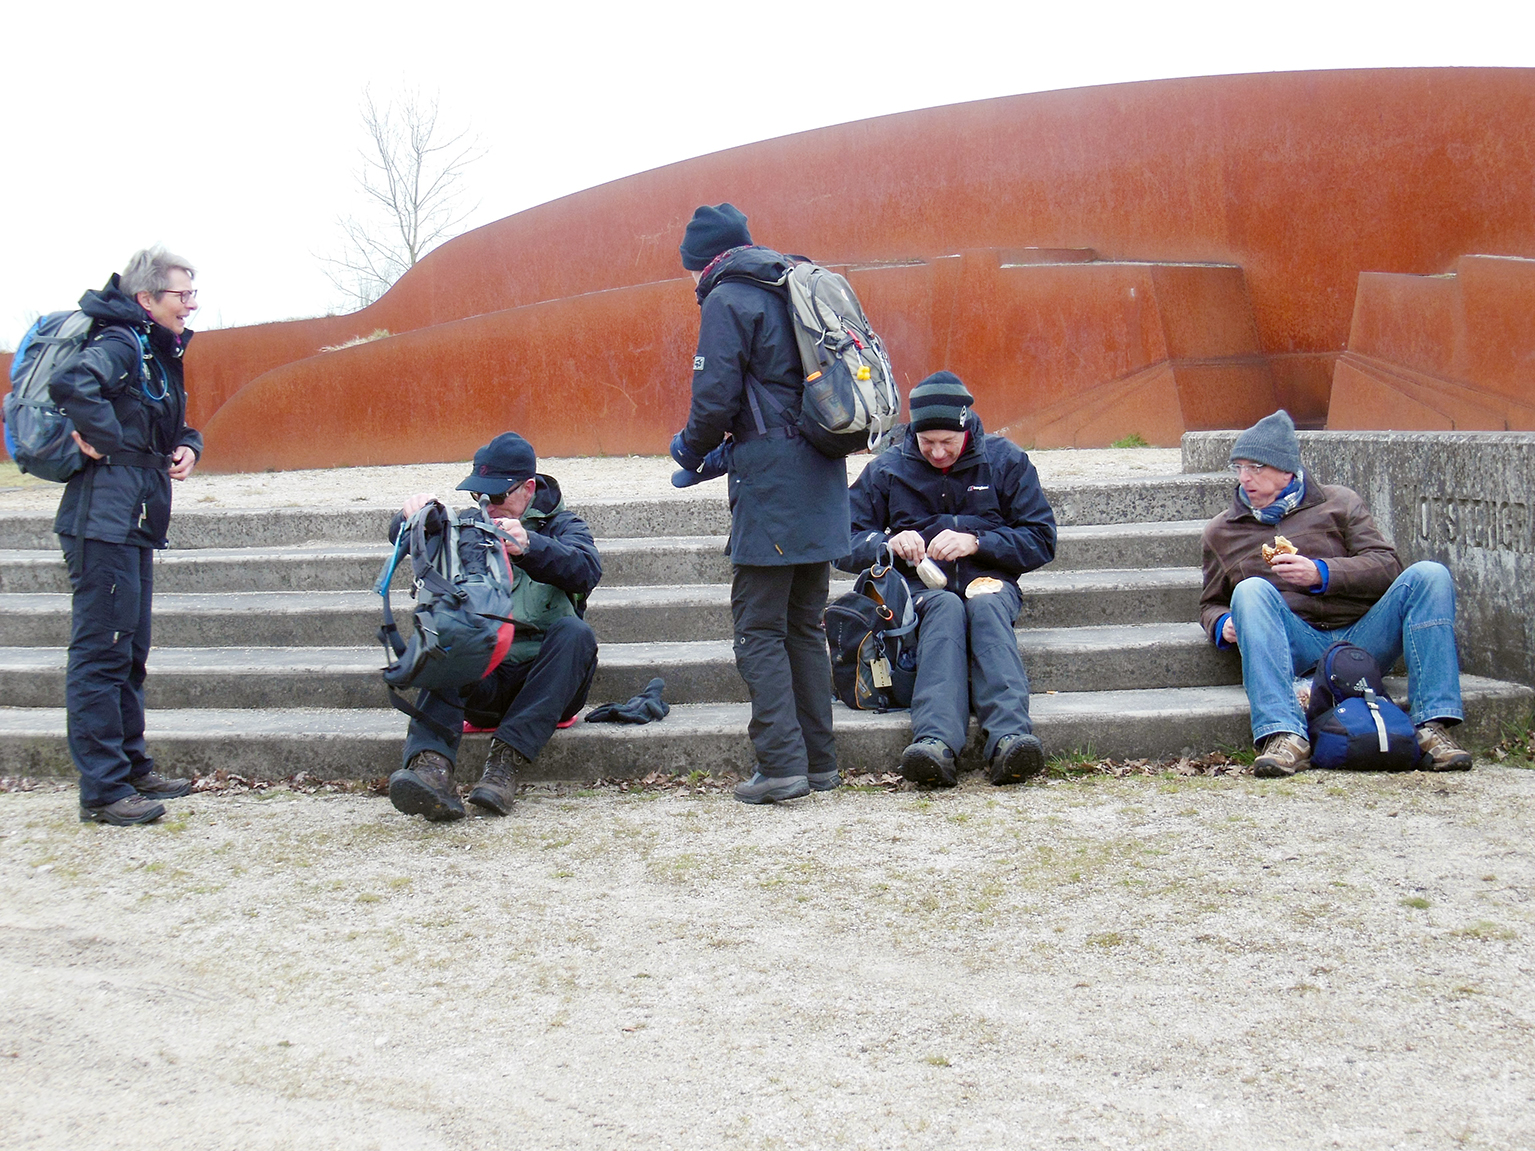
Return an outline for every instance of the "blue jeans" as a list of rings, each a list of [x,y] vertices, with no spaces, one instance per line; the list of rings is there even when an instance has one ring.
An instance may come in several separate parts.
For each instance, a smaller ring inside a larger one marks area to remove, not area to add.
[[[1410,714],[1415,725],[1431,720],[1460,721],[1464,716],[1460,694],[1458,656],[1454,634],[1455,594],[1452,576],[1442,564],[1421,561],[1406,569],[1360,620],[1344,628],[1317,629],[1294,615],[1274,585],[1260,578],[1246,578],[1235,587],[1230,607],[1242,659],[1243,681],[1250,704],[1254,744],[1277,732],[1307,733],[1307,723],[1294,691],[1293,677],[1312,669],[1330,644],[1344,639],[1366,650],[1386,672],[1405,654],[1409,678]]]
[[[1023,666],[1013,625],[1021,608],[1021,593],[1016,584],[1005,580],[999,592],[967,600],[948,590],[930,591],[918,584],[911,587],[918,616],[918,667],[911,708],[913,738],[937,737],[957,753],[965,746],[970,710],[974,707],[985,739],[984,754],[989,761],[1003,735],[1031,733],[1028,678]]]

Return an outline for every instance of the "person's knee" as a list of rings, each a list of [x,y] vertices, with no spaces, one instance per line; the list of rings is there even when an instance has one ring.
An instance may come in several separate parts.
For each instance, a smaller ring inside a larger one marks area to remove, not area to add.
[[[1237,615],[1244,611],[1255,609],[1266,609],[1276,604],[1283,605],[1283,598],[1278,588],[1268,581],[1260,577],[1249,577],[1239,581],[1233,590],[1231,600],[1231,610],[1233,615]]]
[[[1454,587],[1453,577],[1446,566],[1434,561],[1420,561],[1409,566],[1399,578],[1410,581],[1414,586],[1432,594],[1453,595]]]
[[[563,649],[567,649],[584,660],[595,659],[598,646],[594,631],[584,619],[573,616],[558,619],[546,630],[544,641],[546,645],[552,643]]]

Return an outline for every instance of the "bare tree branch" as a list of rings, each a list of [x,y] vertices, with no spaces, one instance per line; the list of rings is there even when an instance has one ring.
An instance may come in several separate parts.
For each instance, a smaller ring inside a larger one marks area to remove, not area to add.
[[[438,126],[438,101],[409,90],[381,107],[366,87],[360,112],[368,144],[359,152],[363,164],[357,175],[365,211],[337,219],[343,240],[341,254],[322,258],[330,279],[351,305],[361,308],[375,301],[434,247],[455,235],[478,205],[462,206],[462,173],[483,154],[465,131],[443,139]]]

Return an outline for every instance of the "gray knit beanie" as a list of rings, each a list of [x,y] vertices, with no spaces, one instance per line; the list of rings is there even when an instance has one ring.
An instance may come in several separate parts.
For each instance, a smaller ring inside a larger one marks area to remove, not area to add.
[[[1229,458],[1231,462],[1242,460],[1268,465],[1287,473],[1296,474],[1301,471],[1300,451],[1294,423],[1289,414],[1282,409],[1266,417],[1240,434],[1232,448]]]
[[[909,396],[912,432],[937,431],[967,431],[970,420],[970,407],[974,402],[974,398],[960,379],[949,371],[939,371],[930,375],[913,388]]]

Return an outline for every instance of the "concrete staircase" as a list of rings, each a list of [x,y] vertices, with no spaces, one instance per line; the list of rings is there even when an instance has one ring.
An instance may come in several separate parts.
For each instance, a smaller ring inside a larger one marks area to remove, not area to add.
[[[271,777],[373,778],[397,768],[406,720],[388,706],[379,673],[384,653],[372,640],[381,613],[371,588],[386,554],[387,511],[220,511],[178,510],[170,549],[157,557],[155,635],[148,686],[150,747],[167,774],[230,772]],[[1181,475],[1129,481],[1063,483],[1047,490],[1062,527],[1057,562],[1023,578],[1024,607],[1017,635],[1031,679],[1035,728],[1051,753],[1086,748],[1117,757],[1153,757],[1248,743],[1247,711],[1237,656],[1212,649],[1196,624],[1201,524],[1230,497],[1225,475]],[[587,615],[602,643],[592,703],[626,699],[660,674],[673,709],[666,721],[641,727],[581,724],[557,734],[537,764],[538,777],[575,780],[644,774],[654,769],[750,772],[746,697],[731,655],[723,486],[720,501],[612,501],[577,506],[598,539],[606,573]],[[9,513],[0,524],[0,774],[70,775],[62,703],[69,620],[68,583],[46,513]],[[836,706],[839,755],[844,769],[889,769],[910,737],[907,715],[858,713]],[[1526,687],[1468,676],[1462,678],[1471,719],[1461,732],[1471,744],[1496,738],[1501,725],[1527,713],[1535,694]],[[464,764],[477,770],[488,736],[466,736]],[[394,593],[397,612],[409,612],[403,578]],[[976,764],[974,739],[963,762]],[[834,578],[833,595],[851,586]]]

